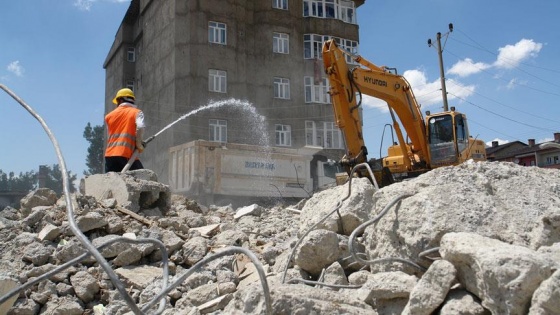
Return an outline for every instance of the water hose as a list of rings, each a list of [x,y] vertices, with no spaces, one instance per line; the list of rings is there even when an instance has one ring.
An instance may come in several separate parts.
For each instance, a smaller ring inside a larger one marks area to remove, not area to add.
[[[136,148],[133,154],[126,164],[121,172],[122,173],[124,173],[129,170],[132,165],[137,158],[139,153],[140,153]],[[145,148],[147,144],[153,140],[159,133],[150,137],[144,141],[142,143],[144,147]]]

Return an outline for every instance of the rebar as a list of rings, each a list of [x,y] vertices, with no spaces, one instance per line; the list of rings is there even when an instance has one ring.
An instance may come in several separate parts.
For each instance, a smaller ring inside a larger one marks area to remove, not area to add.
[[[281,283],[285,283],[286,276],[288,267],[298,247],[309,233],[314,230],[314,228],[323,222],[328,218],[336,211],[338,215],[340,219],[342,217],[338,211],[344,201],[350,197],[351,193],[351,188],[353,176],[352,176],[358,169],[362,167],[366,167],[373,181],[376,190],[378,190],[378,186],[370,167],[367,163],[362,163],[355,166],[352,170],[349,177],[348,186],[348,192],[346,196],[337,203],[333,210],[332,210],[317,222],[310,227],[298,240],[294,246],[285,266],[281,279]]]
[[[426,269],[411,261],[406,259],[395,257],[380,258],[372,260],[367,260],[360,258],[354,249],[354,241],[357,235],[361,235],[364,231],[366,227],[379,221],[395,204],[400,203],[404,199],[409,197],[414,194],[406,193],[397,196],[391,200],[379,214],[374,218],[362,224],[355,229],[351,234],[348,240],[348,247],[351,254],[354,259],[359,262],[363,264],[368,265],[385,262],[392,262],[394,261],[403,263],[408,264],[412,266],[421,270],[425,270]]]

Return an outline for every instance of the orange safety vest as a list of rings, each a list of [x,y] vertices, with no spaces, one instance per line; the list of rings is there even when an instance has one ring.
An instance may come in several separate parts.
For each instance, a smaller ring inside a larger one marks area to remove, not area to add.
[[[132,155],[136,147],[136,120],[137,114],[141,111],[137,108],[132,106],[118,106],[117,108],[105,116],[105,121],[108,128],[108,138],[105,156],[109,157],[112,156],[120,156],[130,158]]]

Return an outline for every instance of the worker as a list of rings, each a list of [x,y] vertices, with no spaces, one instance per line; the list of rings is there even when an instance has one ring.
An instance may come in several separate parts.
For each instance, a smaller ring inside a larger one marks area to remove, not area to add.
[[[142,134],[145,128],[144,118],[144,114],[135,104],[135,96],[133,91],[128,88],[123,88],[118,91],[112,102],[118,106],[105,116],[105,120],[108,132],[107,145],[105,153],[105,172],[121,172],[136,149],[141,154],[144,149]],[[129,170],[144,169],[140,160],[136,158]]]

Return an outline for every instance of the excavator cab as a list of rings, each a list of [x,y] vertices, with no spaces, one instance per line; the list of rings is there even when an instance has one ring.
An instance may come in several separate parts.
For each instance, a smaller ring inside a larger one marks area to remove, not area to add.
[[[429,145],[429,152],[431,159],[431,164],[441,166],[454,164],[457,160],[457,150],[454,132],[455,126],[453,118],[455,118],[450,114],[445,114],[427,118],[428,141]]]
[[[430,115],[428,112],[426,118],[426,126],[431,166],[432,168],[441,166],[456,165],[461,163],[470,158],[477,160],[484,160],[485,157],[479,159],[476,153],[484,148],[484,144],[479,140],[470,139],[466,117],[463,113],[456,112],[452,106],[451,111]]]

